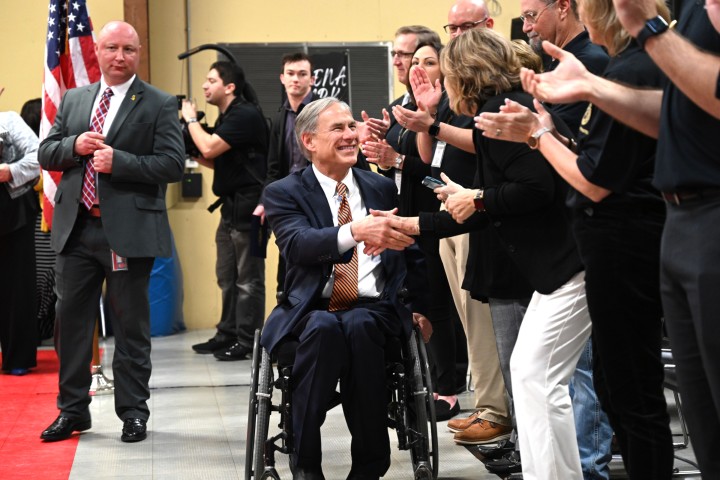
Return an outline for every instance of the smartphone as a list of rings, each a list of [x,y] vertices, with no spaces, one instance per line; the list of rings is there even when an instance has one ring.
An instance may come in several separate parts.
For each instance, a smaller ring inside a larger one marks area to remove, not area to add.
[[[433,190],[436,188],[446,186],[446,183],[440,180],[433,177],[427,176],[422,180],[422,184],[427,187]]]

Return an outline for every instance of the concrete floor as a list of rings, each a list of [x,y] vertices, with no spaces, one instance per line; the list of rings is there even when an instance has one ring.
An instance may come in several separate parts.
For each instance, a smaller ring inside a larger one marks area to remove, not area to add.
[[[95,395],[91,405],[93,428],[81,435],[70,478],[78,480],[95,478],[174,479],[240,479],[244,477],[245,435],[250,378],[250,361],[220,362],[210,355],[198,355],[191,350],[191,344],[202,342],[214,334],[211,330],[189,332],[153,339],[153,343],[149,433],[148,440],[134,444],[120,443],[121,421],[115,416],[112,395]],[[470,480],[496,479],[468,449],[454,444],[451,434],[441,422],[438,426],[441,479]],[[345,478],[350,468],[349,437],[340,406],[329,412],[323,430],[323,469],[328,480]],[[385,479],[412,479],[412,472],[409,453],[396,448],[397,437],[391,430],[392,465]],[[106,376],[112,377],[109,360],[113,350],[113,340],[104,341]],[[611,465],[613,478],[626,478],[620,460],[614,460]],[[280,455],[278,462],[281,479],[291,479],[286,460]],[[463,415],[471,413],[471,392],[460,396],[461,407],[467,407]],[[680,433],[673,398],[669,394],[670,410],[674,415],[673,432]],[[691,448],[678,452],[681,456],[694,459]],[[676,461],[676,467],[687,471],[689,465]],[[277,423],[273,413],[271,428]]]

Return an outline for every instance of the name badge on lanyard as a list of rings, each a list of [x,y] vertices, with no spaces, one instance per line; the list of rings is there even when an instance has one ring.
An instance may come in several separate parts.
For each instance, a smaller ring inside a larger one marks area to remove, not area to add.
[[[395,169],[394,176],[396,186],[398,194],[399,196],[401,192],[402,173],[402,170],[399,169]]]
[[[436,144],[435,150],[432,162],[431,167],[437,168],[441,168],[443,158],[446,145],[446,142],[442,141],[438,141]]]

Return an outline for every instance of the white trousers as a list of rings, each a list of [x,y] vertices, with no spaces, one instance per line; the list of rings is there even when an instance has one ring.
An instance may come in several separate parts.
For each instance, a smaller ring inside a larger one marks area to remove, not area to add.
[[[591,333],[591,323],[587,307],[584,279],[584,272],[580,272],[553,293],[546,295],[534,293],[522,323],[510,363],[513,393],[524,480],[570,480],[583,478],[578,450],[572,404],[569,394],[568,384],[575,370],[580,355]]]

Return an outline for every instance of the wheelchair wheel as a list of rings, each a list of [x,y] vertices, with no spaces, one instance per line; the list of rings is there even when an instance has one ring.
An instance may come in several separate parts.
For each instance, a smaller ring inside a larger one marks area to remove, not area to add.
[[[437,478],[439,469],[439,456],[436,419],[435,415],[434,400],[432,395],[433,389],[427,354],[424,343],[417,331],[413,331],[409,343],[410,359],[412,363],[411,393],[413,398],[414,422],[409,422],[410,430],[417,435],[410,450],[416,480],[433,480]]]
[[[268,352],[259,345],[260,334],[258,329],[255,334],[251,374],[252,378],[248,411],[248,420],[246,445],[245,480],[258,480],[262,478],[273,478],[264,476],[265,463],[264,459],[265,445],[268,435],[271,410],[271,400],[273,377],[272,366]]]

